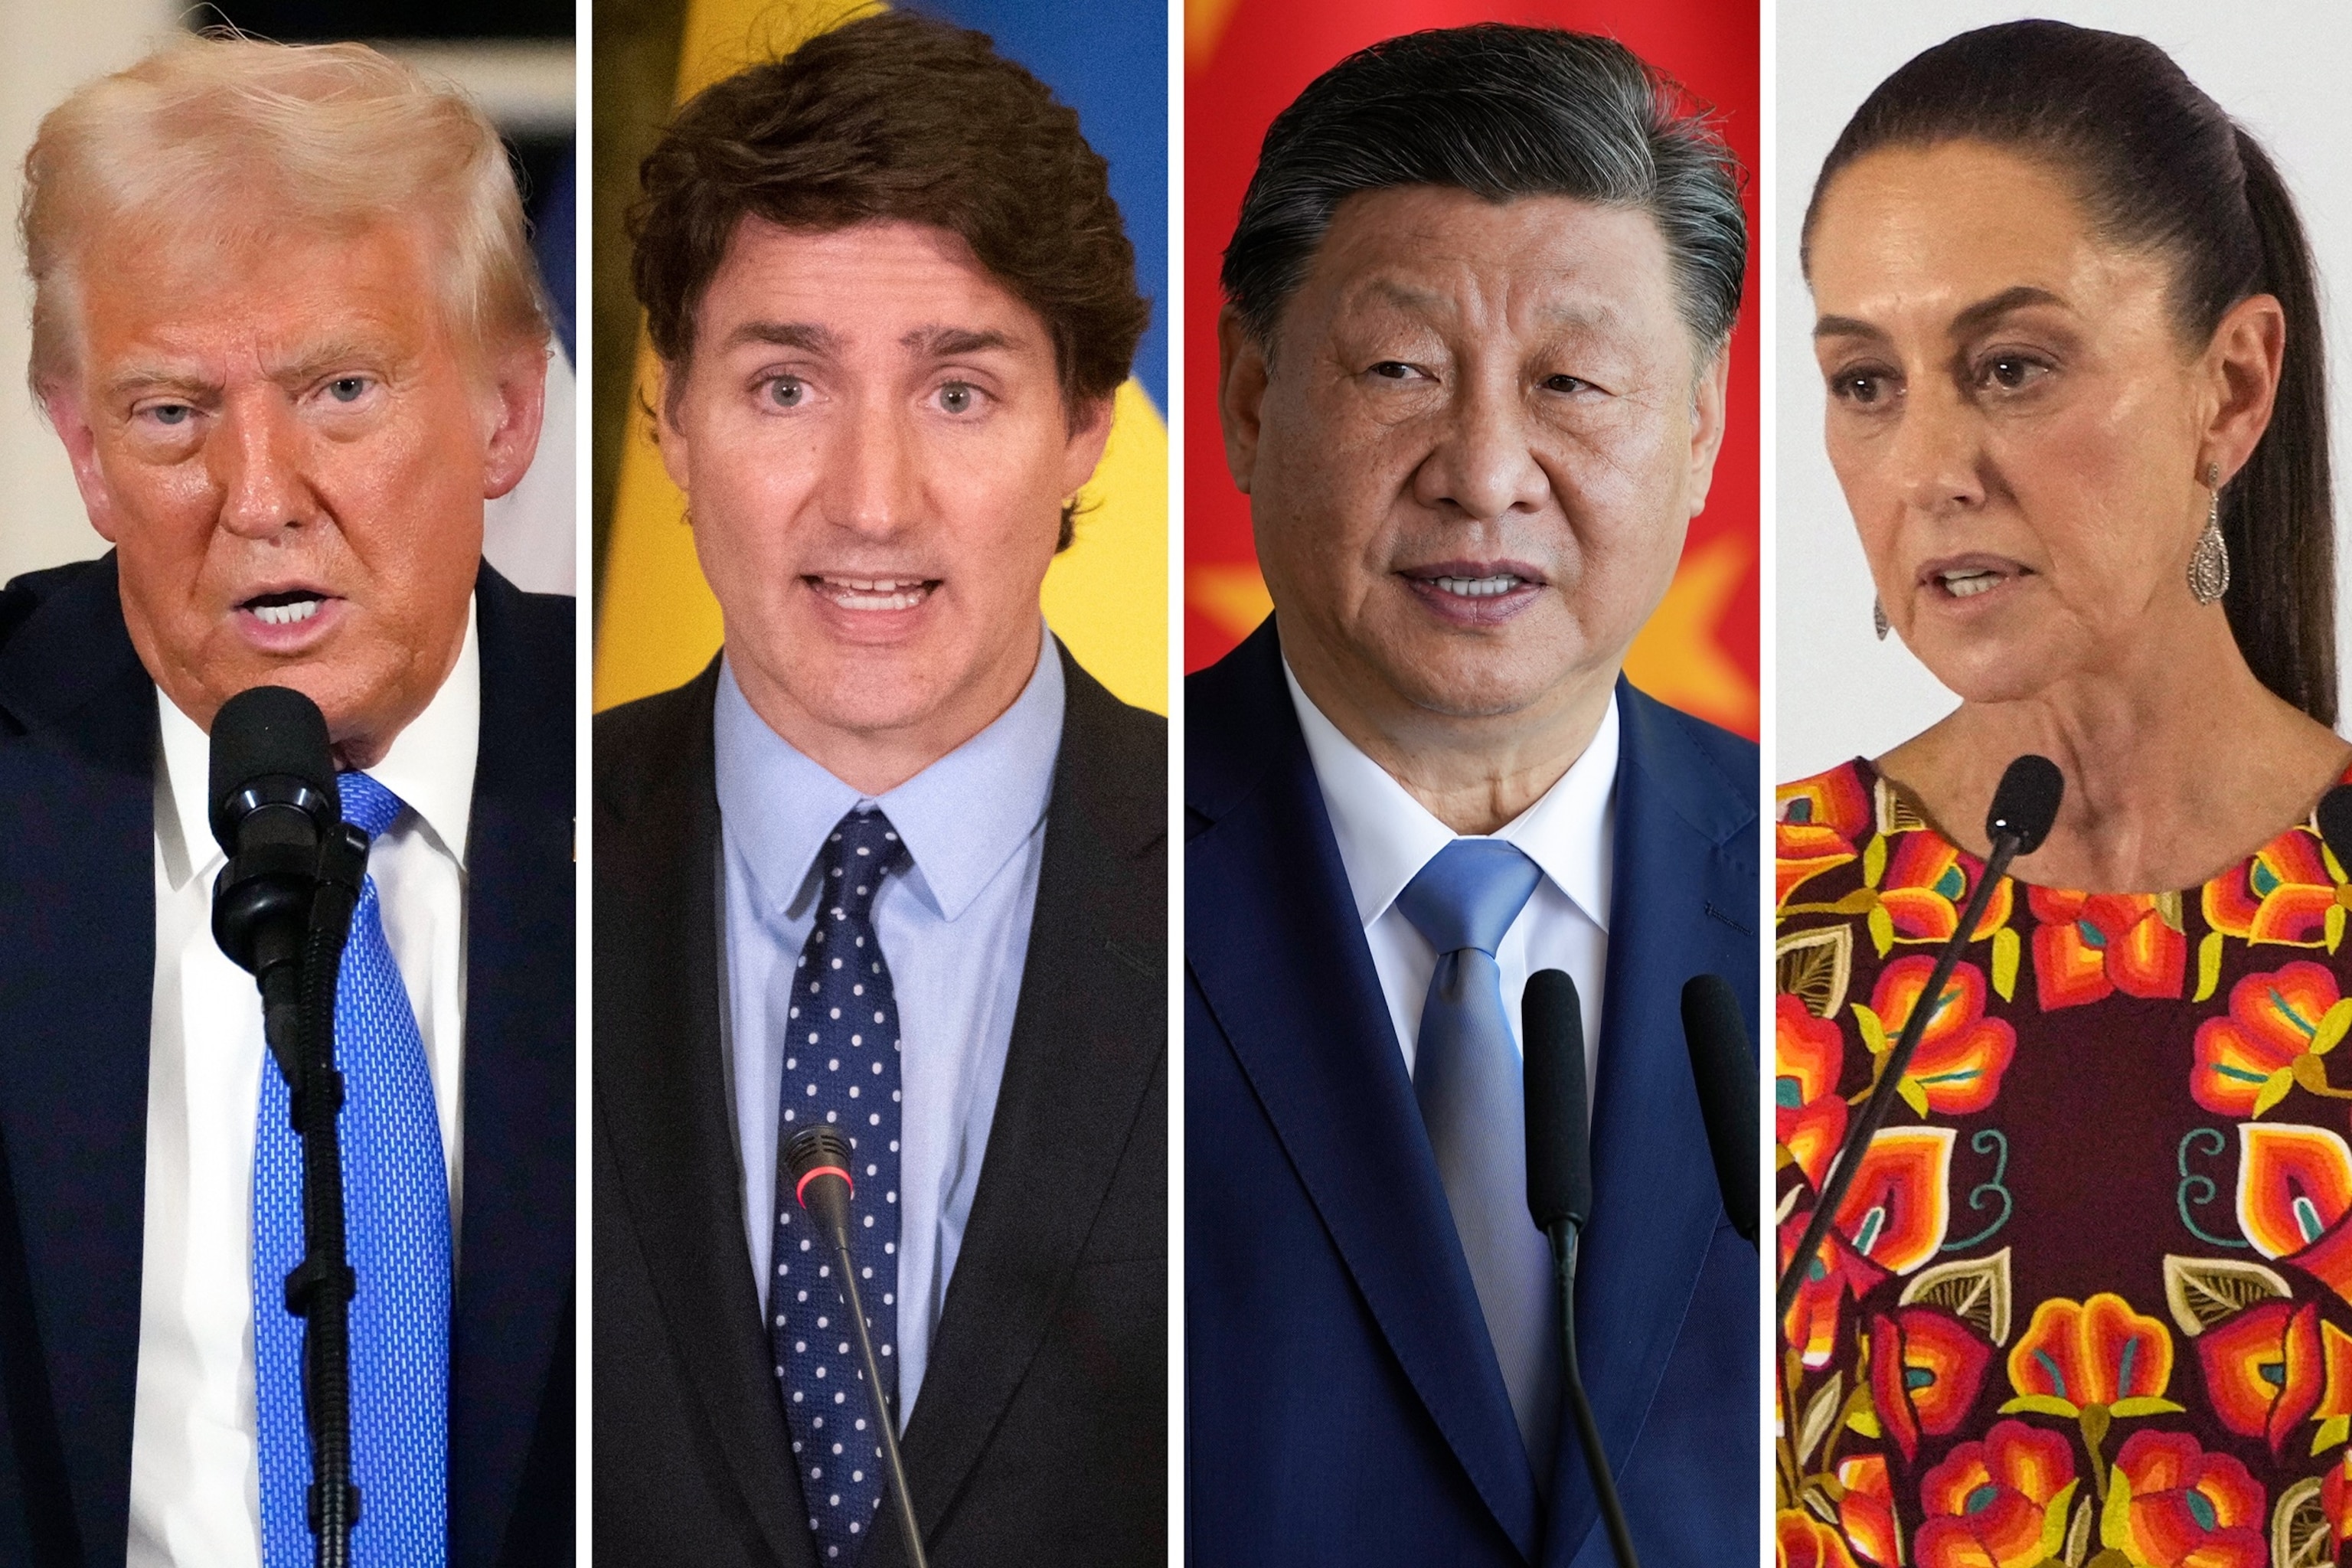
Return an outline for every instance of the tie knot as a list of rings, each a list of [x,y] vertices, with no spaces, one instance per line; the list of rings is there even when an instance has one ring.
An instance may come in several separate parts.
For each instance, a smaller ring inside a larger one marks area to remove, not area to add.
[[[383,835],[404,805],[397,795],[365,773],[352,772],[339,774],[338,783],[344,821],[363,829],[372,841]]]
[[[1541,876],[1538,868],[1517,847],[1501,839],[1457,838],[1427,863],[1397,898],[1397,906],[1441,955],[1471,948],[1492,954],[1533,892]]]
[[[869,911],[885,875],[908,856],[905,847],[886,816],[879,809],[852,810],[842,818],[827,839],[821,858],[825,885],[820,899],[824,906],[862,920]]]

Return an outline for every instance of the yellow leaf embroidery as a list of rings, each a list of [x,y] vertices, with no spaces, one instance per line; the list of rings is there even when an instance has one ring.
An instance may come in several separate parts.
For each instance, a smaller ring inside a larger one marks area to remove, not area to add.
[[[2223,937],[2219,931],[2207,933],[2200,943],[2199,955],[2198,985],[2193,999],[2201,1002],[2209,999],[2213,994],[2218,983],[2222,954]]]

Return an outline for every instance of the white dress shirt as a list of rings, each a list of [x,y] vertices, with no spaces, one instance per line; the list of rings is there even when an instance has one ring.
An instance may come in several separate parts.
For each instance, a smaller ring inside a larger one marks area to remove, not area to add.
[[[1619,752],[1619,718],[1613,696],[1583,754],[1540,798],[1491,837],[1517,845],[1541,870],[1543,877],[1496,952],[1514,1045],[1519,1044],[1521,993],[1530,973],[1544,968],[1565,969],[1577,985],[1583,1021],[1589,1121],[1596,1087],[1612,868],[1614,788]],[[1286,659],[1285,674],[1408,1072],[1413,1068],[1419,1024],[1437,954],[1396,905],[1397,898],[1428,862],[1458,837],[1337,728],[1301,689]]]
[[[131,1459],[128,1567],[257,1568],[260,1562],[252,1280],[252,1166],[265,1047],[256,981],[220,952],[209,931],[212,885],[225,861],[208,826],[209,738],[158,690],[161,732],[155,794],[156,952],[152,1018],[140,1333]],[[453,1243],[460,1202],[466,841],[479,735],[479,665],[472,610],[453,673],[370,773],[406,805],[368,858],[389,942],[415,1006],[436,1097],[449,1179]]]

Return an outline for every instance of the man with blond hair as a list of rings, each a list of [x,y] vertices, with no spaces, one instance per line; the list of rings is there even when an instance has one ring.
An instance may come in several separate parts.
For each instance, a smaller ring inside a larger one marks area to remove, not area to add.
[[[213,942],[206,733],[228,697],[265,683],[302,691],[325,715],[345,815],[373,841],[343,966],[336,1043],[351,1262],[352,1419],[359,1562],[522,1564],[571,1560],[572,1205],[572,601],[520,593],[481,562],[484,504],[521,479],[540,436],[547,326],[508,157],[488,121],[459,95],[363,47],[292,47],[218,37],[185,40],[78,91],[47,117],[27,159],[23,237],[34,291],[32,388],[64,446],[106,557],[17,578],[0,597],[0,1561],[291,1565],[310,1561],[301,1326],[282,1283],[301,1247],[299,1161],[283,1080],[267,1059],[254,984]]]

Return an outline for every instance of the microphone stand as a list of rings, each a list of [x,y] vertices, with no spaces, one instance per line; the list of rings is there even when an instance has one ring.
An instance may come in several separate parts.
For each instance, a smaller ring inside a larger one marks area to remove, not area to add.
[[[1867,1100],[1793,1255],[1778,1284],[1776,1317],[1784,1323],[1798,1290],[1849,1188],[1862,1157],[1891,1110],[1898,1087],[1929,1018],[1935,1014],[1954,967],[2023,839],[2019,832],[2004,829],[1993,833],[1990,856],[1952,937],[1938,956],[1925,990],[1919,994]]]
[[[365,873],[369,845],[363,831],[341,823],[320,841],[318,877],[303,942],[295,1039],[282,1041],[283,1024],[265,1014],[270,1049],[289,1086],[290,1119],[302,1144],[305,1256],[283,1282],[287,1310],[304,1319],[303,1404],[310,1447],[312,1479],[306,1503],[317,1568],[350,1568],[350,1533],[360,1519],[361,1498],[352,1476],[348,1307],[357,1282],[347,1259],[341,1159],[336,1123],[343,1100],[343,1082],[335,1062],[335,1007],[340,964]]]
[[[1580,1228],[1574,1219],[1561,1218],[1547,1228],[1554,1262],[1554,1281],[1560,1308],[1564,1347],[1563,1381],[1594,1490],[1619,1568],[1640,1568],[1594,1415],[1581,1381],[1577,1353],[1573,1292]]]
[[[813,1127],[796,1134],[787,1146],[784,1158],[795,1175],[795,1198],[829,1238],[840,1273],[842,1298],[856,1326],[864,1374],[878,1428],[888,1488],[898,1505],[898,1517],[911,1568],[929,1568],[920,1531],[905,1474],[892,1415],[865,1317],[848,1231],[849,1204],[854,1186],[849,1175],[847,1141],[827,1127]]]

